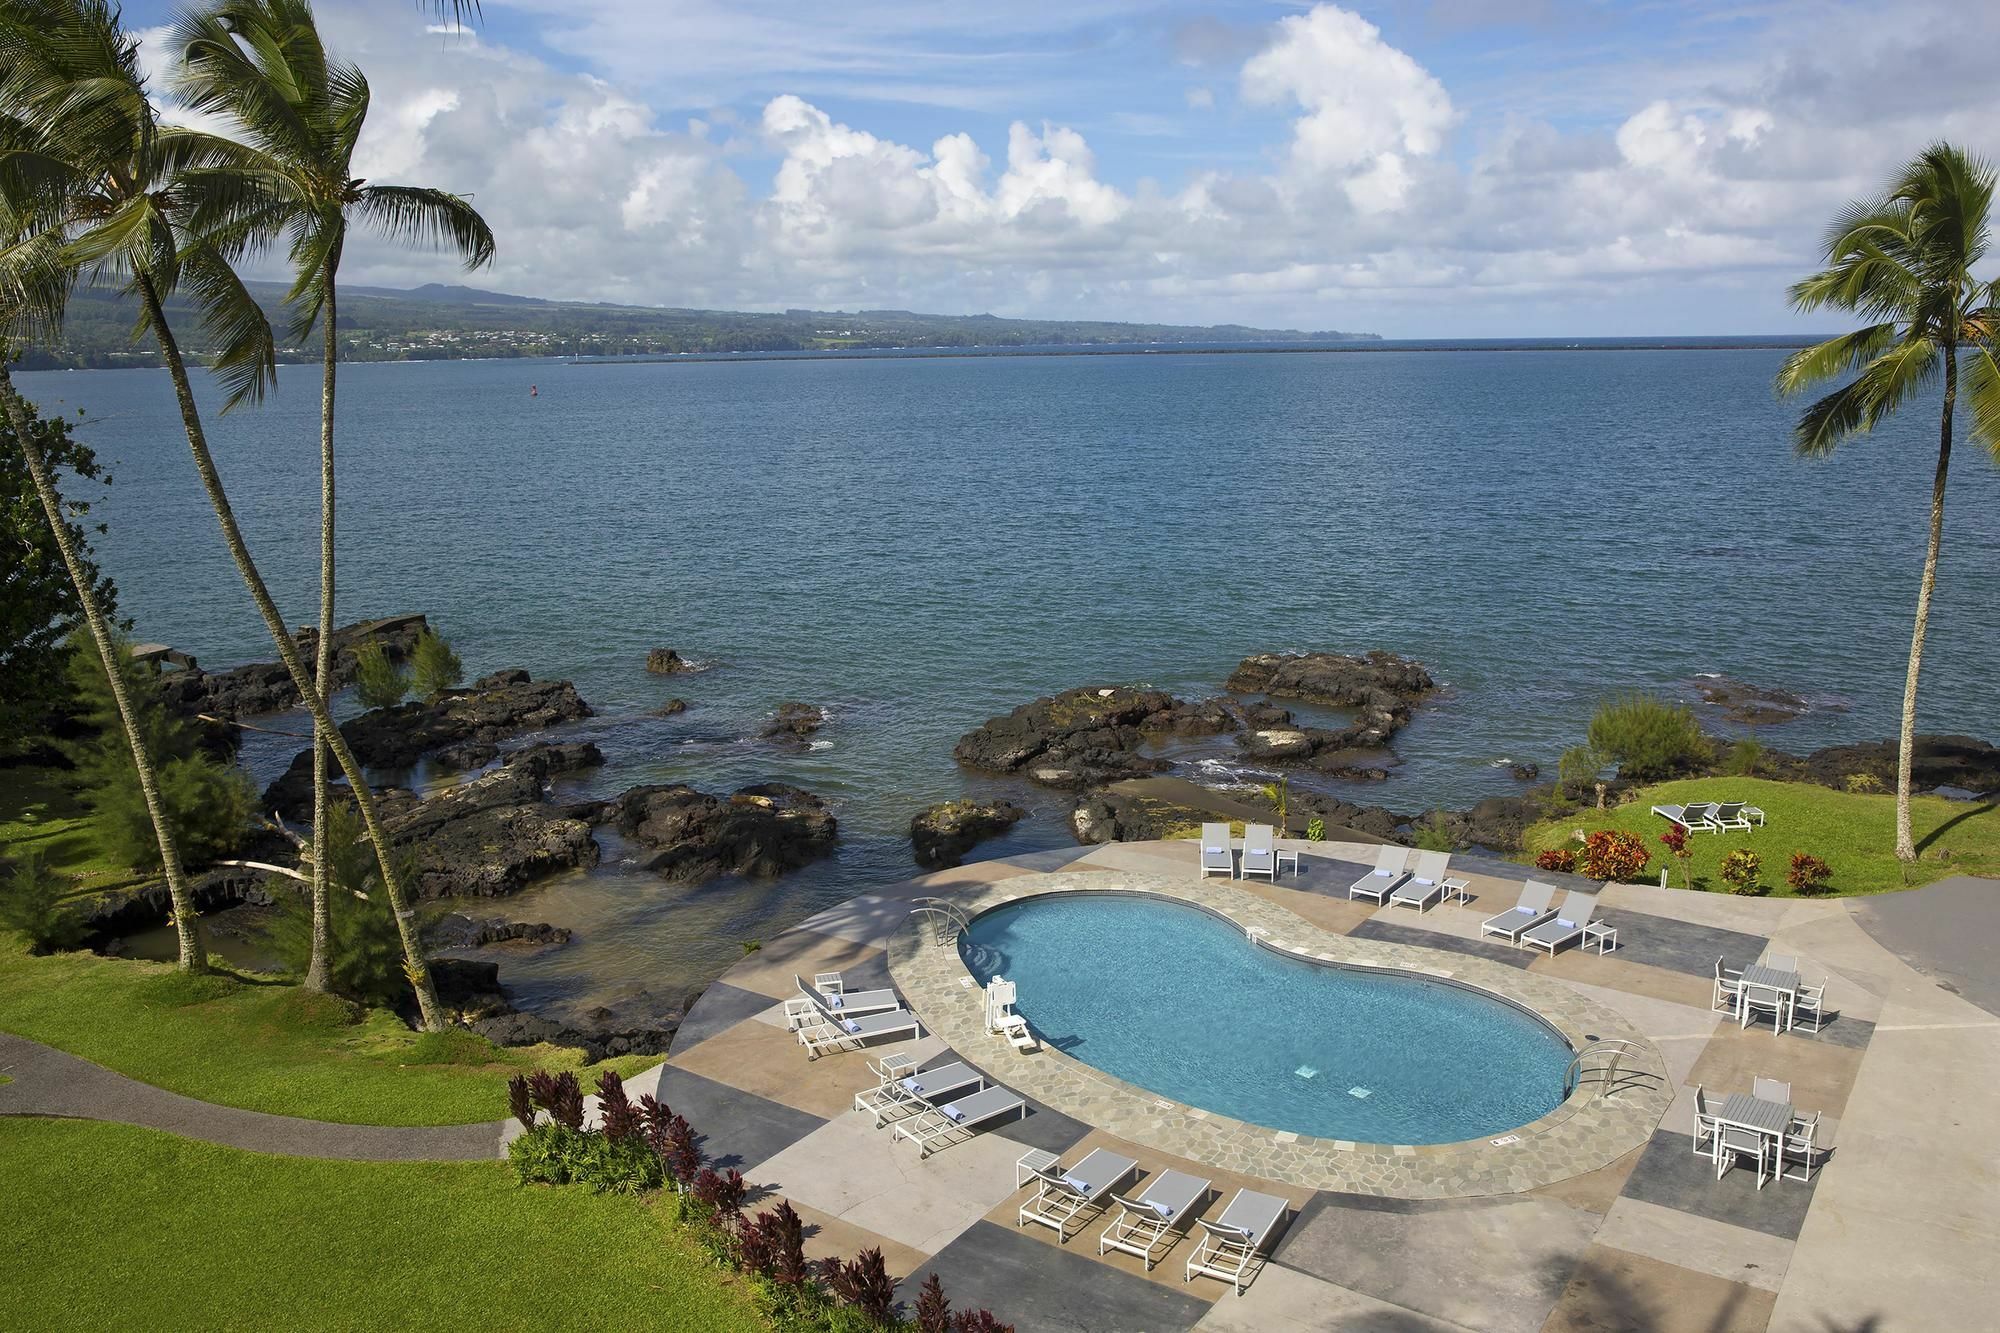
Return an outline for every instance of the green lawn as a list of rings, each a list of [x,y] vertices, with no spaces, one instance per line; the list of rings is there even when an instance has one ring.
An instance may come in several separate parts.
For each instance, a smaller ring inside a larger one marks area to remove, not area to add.
[[[205,1100],[256,1110],[342,1122],[393,1125],[453,1124],[502,1119],[507,1113],[504,1083],[509,1074],[538,1067],[577,1068],[588,1087],[602,1065],[582,1069],[580,1051],[547,1046],[504,1050],[463,1031],[423,1037],[383,1011],[359,1011],[287,983],[182,977],[169,964],[106,959],[85,952],[29,957],[18,936],[0,930],[0,1028],[57,1047],[152,1084]],[[625,1076],[658,1062],[658,1057],[632,1056],[607,1062]]]
[[[1743,846],[1759,852],[1763,860],[1763,881],[1773,895],[1792,896],[1785,878],[1792,852],[1801,850],[1826,860],[1832,868],[1832,893],[1853,894],[1903,889],[1955,874],[2000,874],[2000,806],[1917,796],[1911,806],[1920,860],[1907,867],[1893,856],[1894,798],[1890,795],[1860,795],[1809,784],[1738,778],[1708,778],[1664,783],[1636,790],[1627,802],[1609,811],[1587,810],[1533,825],[1526,834],[1527,860],[1542,849],[1574,845],[1574,831],[1616,828],[1640,835],[1653,855],[1647,877],[1656,879],[1662,866],[1672,866],[1672,884],[1680,885],[1680,867],[1658,840],[1667,820],[1649,812],[1653,805],[1739,799],[1766,811],[1767,825],[1747,833],[1694,834],[1691,871],[1695,888],[1725,889],[1718,868],[1725,853]]]
[[[73,881],[78,889],[102,889],[136,880],[131,871],[112,862],[98,851],[88,833],[89,811],[63,781],[64,775],[53,769],[23,766],[0,769],[0,854],[13,855],[33,851],[50,870]]]
[[[531,1329],[637,1327],[724,1333],[765,1328],[745,1287],[712,1266],[655,1202],[568,1188],[518,1187],[505,1164],[376,1164],[278,1158],[232,1150],[120,1124],[0,1119],[0,1179],[6,1182],[6,1224],[0,1227],[0,1307],[11,1327],[63,1328]]]

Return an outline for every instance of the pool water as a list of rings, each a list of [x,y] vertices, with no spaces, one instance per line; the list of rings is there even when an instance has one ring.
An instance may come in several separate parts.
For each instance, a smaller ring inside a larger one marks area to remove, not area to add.
[[[978,917],[960,941],[961,955],[982,986],[997,973],[1018,984],[1018,1007],[1045,1044],[1161,1096],[1262,1126],[1323,1138],[1394,1144],[1448,1143],[1499,1134],[1535,1120],[1560,1104],[1571,1048],[1550,1026],[1513,1005],[1458,986],[1419,978],[1304,963],[1252,945],[1237,928],[1194,907],[1135,895],[1065,894],[1024,900]]]

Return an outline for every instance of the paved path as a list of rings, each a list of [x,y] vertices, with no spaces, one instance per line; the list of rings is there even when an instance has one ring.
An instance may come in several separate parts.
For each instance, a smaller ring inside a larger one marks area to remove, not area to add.
[[[1994,966],[1996,940],[2000,942],[2000,879],[1956,875],[1918,889],[1857,900],[1854,910],[1855,920],[1878,942],[1908,964],[1989,1013],[2000,1015],[2000,969]]]
[[[25,1115],[102,1120],[138,1125],[235,1148],[286,1156],[375,1161],[494,1160],[503,1153],[504,1122],[435,1127],[393,1127],[343,1124],[275,1115],[206,1103],[143,1083],[51,1047],[10,1034],[0,1033],[0,1072],[12,1080],[0,1086],[0,1115]]]

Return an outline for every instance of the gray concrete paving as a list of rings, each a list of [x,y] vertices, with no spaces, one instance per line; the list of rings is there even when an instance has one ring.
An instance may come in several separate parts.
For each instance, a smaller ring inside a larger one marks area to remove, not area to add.
[[[2000,1015],[2000,967],[1995,966],[1996,942],[2000,942],[2000,880],[1958,875],[1909,892],[1875,896],[1855,903],[1853,917],[1875,940],[1912,967],[1988,1013]]]
[[[1192,1328],[1209,1309],[1209,1300],[1174,1290],[1168,1285],[1114,1269],[1070,1248],[1059,1248],[1005,1226],[981,1220],[938,1253],[898,1290],[898,1297],[913,1306],[924,1273],[937,1272],[954,1310],[985,1307],[1020,1329],[1046,1333],[1175,1333]]]
[[[501,1156],[505,1122],[435,1127],[392,1127],[344,1124],[268,1114],[204,1102],[142,1083],[77,1057],[11,1034],[0,1033],[0,1071],[12,1080],[0,1086],[0,1115],[76,1118],[134,1124],[239,1149],[288,1156],[377,1161],[492,1160]]]
[[[820,1128],[824,1119],[670,1065],[661,1070],[657,1099],[686,1118],[697,1133],[699,1146],[710,1163],[720,1168],[744,1168],[769,1158]]]

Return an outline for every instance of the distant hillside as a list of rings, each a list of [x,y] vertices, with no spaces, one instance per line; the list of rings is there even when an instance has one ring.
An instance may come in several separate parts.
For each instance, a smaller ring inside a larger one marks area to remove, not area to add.
[[[1329,331],[1268,330],[1236,325],[1200,326],[922,314],[902,310],[743,312],[553,301],[434,282],[408,290],[360,286],[342,288],[338,327],[345,359],[359,361],[567,355],[600,356],[925,347],[1098,346],[1137,343],[1314,343],[1374,340],[1378,335]],[[116,292],[93,289],[78,292],[71,305],[62,346],[32,350],[21,358],[25,368],[155,365],[159,360],[146,341],[130,339],[137,306]],[[283,309],[284,284],[252,281],[250,288],[278,326],[281,345],[289,341],[290,326]],[[200,356],[206,346],[191,312],[176,301],[168,310],[184,345]],[[317,360],[317,337],[281,351],[283,361]]]

